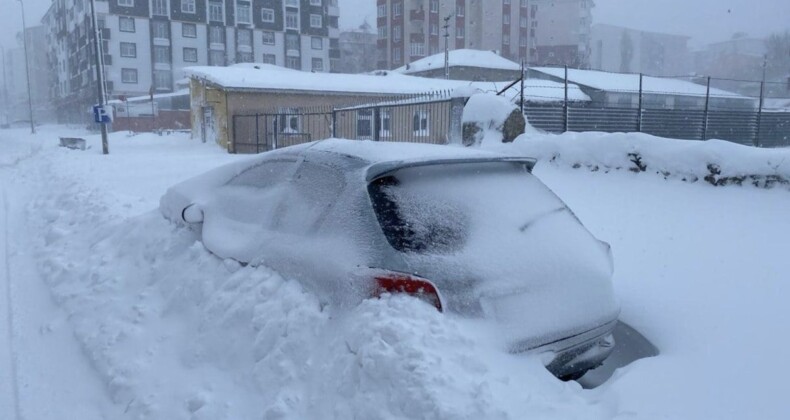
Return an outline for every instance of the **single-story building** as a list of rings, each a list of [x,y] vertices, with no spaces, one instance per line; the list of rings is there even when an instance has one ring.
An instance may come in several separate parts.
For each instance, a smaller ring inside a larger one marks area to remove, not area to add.
[[[454,80],[477,81],[512,81],[518,79],[521,75],[521,65],[499,55],[495,52],[486,50],[456,49],[448,52],[449,79]],[[443,79],[445,78],[445,54],[443,52],[420,59],[394,70],[399,73],[413,76]]]
[[[388,71],[380,71],[367,74],[339,74],[303,72],[266,64],[247,64],[228,67],[189,67],[184,70],[190,81],[190,100],[192,137],[208,141],[216,141],[232,153],[260,152],[260,138],[273,136],[276,140],[266,140],[267,147],[278,147],[328,137],[334,132],[338,136],[352,136],[341,130],[344,126],[339,123],[335,127],[325,115],[333,109],[396,101],[418,96],[430,98],[432,93],[447,97],[458,88],[471,87],[482,91],[500,92],[508,83],[458,81],[415,77]],[[525,93],[526,100],[561,101],[563,97],[562,85],[548,81],[534,81],[526,84]],[[437,113],[446,112],[443,107],[417,112],[416,119],[421,127],[428,126],[431,120],[439,121]],[[384,112],[382,119],[388,116],[391,124],[413,124],[416,115],[402,117]],[[585,101],[590,98],[573,85],[569,90],[573,100]],[[355,113],[353,118],[361,120],[358,125],[364,133],[365,121],[373,116],[364,111]],[[504,93],[515,102],[521,96],[517,86],[513,86]],[[416,131],[416,136],[420,136],[427,131],[421,128]],[[394,128],[389,133],[398,133]]]
[[[150,132],[158,130],[183,130],[190,129],[190,99],[189,90],[185,88],[174,92],[110,100],[107,104],[113,107],[113,121],[111,127],[112,131],[123,131]]]
[[[640,76],[636,74],[627,74],[588,70],[568,69],[567,77],[568,82],[579,86],[591,99],[591,105],[610,107],[635,108],[639,107],[640,85]],[[653,109],[705,109],[707,86],[674,78],[642,76],[642,107]],[[725,110],[754,110],[757,106],[755,99],[720,89],[710,88],[710,109]],[[561,83],[565,83],[565,69],[558,67],[529,67],[528,78],[540,79]]]

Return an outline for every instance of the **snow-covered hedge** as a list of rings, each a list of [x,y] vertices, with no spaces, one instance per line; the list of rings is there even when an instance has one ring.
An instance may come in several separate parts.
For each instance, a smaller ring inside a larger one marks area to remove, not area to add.
[[[593,172],[626,171],[655,174],[665,178],[692,182],[703,181],[715,186],[732,185],[752,185],[765,188],[777,186],[790,186],[790,149],[760,149],[720,140],[698,141],[666,139],[640,133],[566,133],[561,135],[525,134],[516,139],[513,145],[497,145],[496,148],[534,157],[540,161],[577,168],[584,168]]]

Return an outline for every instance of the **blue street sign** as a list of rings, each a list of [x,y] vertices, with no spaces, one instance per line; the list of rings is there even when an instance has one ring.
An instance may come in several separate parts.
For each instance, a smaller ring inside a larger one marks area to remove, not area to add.
[[[95,122],[104,124],[112,122],[112,117],[110,113],[102,106],[98,105],[93,105],[93,113]]]

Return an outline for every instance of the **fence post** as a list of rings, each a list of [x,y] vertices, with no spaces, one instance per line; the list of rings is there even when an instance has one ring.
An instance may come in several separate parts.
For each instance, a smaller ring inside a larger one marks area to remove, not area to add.
[[[568,68],[567,64],[564,68],[564,132],[567,132],[569,127],[569,117],[568,94]]]
[[[765,81],[762,81],[760,88],[760,95],[758,108],[757,123],[756,131],[755,136],[753,143],[754,147],[759,147],[761,143],[760,139],[761,131],[762,109],[764,105],[764,95]]]
[[[256,147],[256,153],[260,153],[260,149],[259,126],[259,114],[255,113],[255,127]]]
[[[706,96],[705,103],[704,116],[703,127],[702,140],[707,140],[708,123],[710,99],[710,91],[711,77],[708,75],[707,80]]]
[[[469,98],[467,97],[455,97],[450,99],[449,105],[450,121],[448,129],[449,130],[447,139],[448,144],[463,145],[463,127],[462,123],[464,107]]]
[[[380,107],[377,106],[373,108],[373,112],[372,119],[373,117],[372,126],[374,132],[373,135],[373,139],[376,141],[380,141],[381,120],[380,119]]]
[[[637,128],[637,132],[642,132],[642,128],[643,94],[643,75],[641,72],[639,75],[639,86],[638,107]]]
[[[279,115],[274,115],[273,132],[272,145],[272,149],[277,149],[278,137],[278,131]]]
[[[337,120],[337,111],[333,107],[332,112],[331,130],[332,136],[333,138],[337,138],[336,124]]]

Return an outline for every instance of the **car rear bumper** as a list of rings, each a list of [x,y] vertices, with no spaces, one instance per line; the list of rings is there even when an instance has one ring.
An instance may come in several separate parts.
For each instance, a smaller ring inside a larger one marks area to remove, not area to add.
[[[519,353],[539,354],[543,356],[544,363],[549,371],[559,378],[574,378],[602,364],[605,359],[612,353],[615,343],[612,332],[618,321],[615,319],[590,330],[581,333],[532,348],[516,347],[512,351]]]

